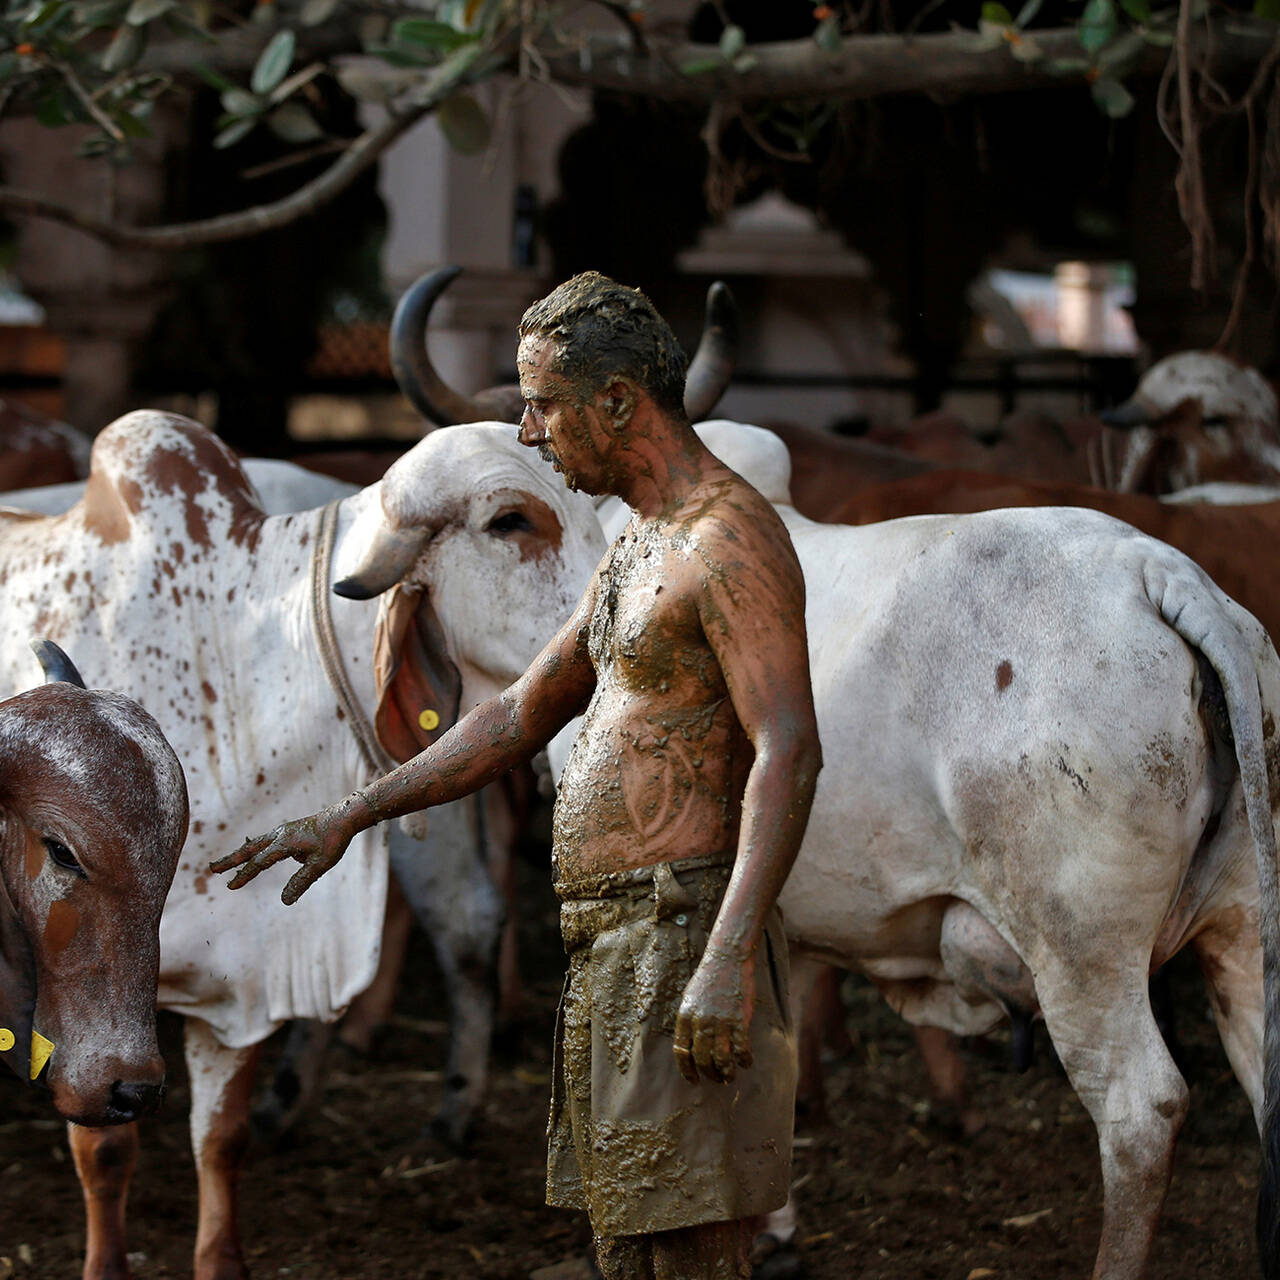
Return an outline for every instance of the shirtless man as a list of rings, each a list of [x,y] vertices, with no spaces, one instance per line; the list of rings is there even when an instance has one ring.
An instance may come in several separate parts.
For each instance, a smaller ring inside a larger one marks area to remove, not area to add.
[[[606,1280],[734,1280],[747,1275],[751,1219],[784,1203],[789,1183],[795,1050],[786,1002],[786,950],[775,902],[802,840],[821,759],[809,680],[802,576],[787,533],[769,503],[701,445],[682,409],[686,361],[668,326],[643,295],[588,272],[531,306],[521,322],[518,367],[526,407],[518,437],[553,462],[573,489],[621,497],[636,514],[602,562],[571,619],[514,686],[472,711],[438,742],[383,778],[318,814],[282,826],[213,865],[218,872],[237,868],[233,890],[286,856],[303,862],[282,895],[289,904],[338,860],[353,835],[377,822],[458,798],[527,760],[577,714],[585,720],[562,777],[555,810],[552,863],[570,969],[559,1013],[548,1153],[548,1204],[588,1209]]]

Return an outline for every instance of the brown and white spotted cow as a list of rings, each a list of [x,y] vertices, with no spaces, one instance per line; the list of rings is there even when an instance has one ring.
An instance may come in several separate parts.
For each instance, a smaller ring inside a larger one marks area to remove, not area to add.
[[[109,682],[147,705],[184,758],[191,798],[191,830],[161,922],[160,1006],[186,1015],[186,1051],[192,1084],[192,1138],[202,1195],[194,1264],[196,1280],[230,1280],[244,1275],[233,1195],[258,1047],[281,1022],[300,1017],[331,1019],[370,982],[377,964],[388,870],[382,834],[369,832],[320,889],[287,911],[273,892],[230,896],[207,876],[207,863],[254,831],[355,788],[375,772],[353,731],[358,721],[374,726],[383,750],[406,759],[462,709],[501,689],[528,664],[545,640],[540,620],[567,616],[604,547],[590,504],[573,502],[550,467],[518,444],[510,426],[472,425],[434,434],[413,448],[385,481],[329,507],[271,518],[264,514],[239,463],[211,432],[175,415],[138,411],[111,424],[97,438],[84,499],[59,516],[0,515],[0,594],[7,626],[50,634]],[[73,1144],[90,1205],[87,1277],[129,1274],[122,1227],[126,1181],[111,1171],[128,1163],[136,1133],[77,1130]],[[368,556],[390,566],[401,584],[380,602],[332,599],[331,587]],[[0,658],[0,680],[14,686],[21,675]]]
[[[164,1066],[156,1044],[155,1015],[161,908],[172,880],[187,824],[187,795],[181,766],[155,721],[135,703],[115,693],[86,690],[65,654],[46,641],[34,645],[50,682],[0,702],[0,1059],[20,1077],[46,1086],[60,1115],[79,1124],[99,1126],[130,1122],[154,1109],[163,1094]]]

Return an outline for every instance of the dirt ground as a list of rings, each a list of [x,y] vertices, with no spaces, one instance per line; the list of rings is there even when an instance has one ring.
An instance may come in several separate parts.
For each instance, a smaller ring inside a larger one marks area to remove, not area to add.
[[[515,1280],[582,1257],[589,1237],[584,1220],[542,1206],[542,1162],[551,1026],[561,975],[552,901],[543,874],[530,866],[524,874],[527,1017],[496,1055],[493,1083],[473,1148],[463,1157],[441,1148],[425,1130],[440,1095],[444,1012],[427,946],[417,939],[394,1025],[376,1062],[336,1061],[320,1103],[287,1150],[254,1150],[242,1182],[242,1229],[252,1276],[324,1280],[408,1280],[420,1277],[478,1277]],[[928,1122],[924,1076],[909,1033],[868,986],[849,979],[845,987],[855,1051],[827,1068],[828,1123],[801,1119],[795,1165],[802,1259],[812,1280],[971,1280],[1087,1276],[1096,1244],[1101,1192],[1094,1131],[1052,1056],[1043,1028],[1037,1028],[1037,1063],[1023,1076],[1009,1069],[1007,1037],[966,1045],[976,1099],[990,1121],[978,1137],[963,1141]],[[1151,1272],[1159,1280],[1242,1277],[1257,1273],[1252,1230],[1258,1156],[1251,1116],[1217,1043],[1194,970],[1181,966],[1175,979],[1192,1101]],[[0,1088],[0,1277],[78,1277],[84,1236],[80,1198],[60,1127],[32,1090]],[[137,1280],[189,1276],[197,1193],[185,1132],[186,1089],[177,1019],[165,1014],[161,1030],[172,1082],[162,1114],[143,1128],[143,1151],[130,1202],[130,1250]]]

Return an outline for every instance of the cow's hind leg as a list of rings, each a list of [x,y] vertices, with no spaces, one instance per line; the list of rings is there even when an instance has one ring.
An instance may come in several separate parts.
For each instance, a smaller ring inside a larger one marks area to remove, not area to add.
[[[68,1127],[68,1139],[83,1193],[86,1213],[86,1253],[82,1280],[127,1280],[130,1274],[127,1259],[125,1225],[125,1212],[128,1188],[135,1164],[139,1145],[137,1125],[132,1123],[108,1128],[87,1128],[71,1123]]]
[[[218,1042],[206,1023],[191,1017],[186,1020],[185,1045],[191,1092],[191,1134],[199,1185],[199,1217],[194,1264],[194,1280],[245,1280],[248,1274],[241,1255],[237,1218],[236,1193],[239,1170],[248,1141],[250,1097],[260,1046],[231,1050]]]
[[[1104,1189],[1102,1230],[1093,1280],[1139,1280],[1143,1276],[1171,1173],[1175,1141],[1187,1111],[1188,1090],[1162,1039],[1150,1007],[1145,967],[1090,964],[1036,972],[1036,985],[1049,1034],[1073,1086],[1094,1121],[1098,1134]]]

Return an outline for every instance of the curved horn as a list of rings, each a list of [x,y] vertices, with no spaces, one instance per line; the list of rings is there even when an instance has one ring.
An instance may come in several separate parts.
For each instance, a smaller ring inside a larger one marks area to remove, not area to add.
[[[71,659],[58,645],[47,639],[39,639],[30,641],[31,647],[38,659],[46,678],[46,683],[65,682],[81,688],[86,687],[83,679]]]
[[[431,530],[420,528],[394,531],[382,523],[354,572],[334,584],[333,591],[344,598],[363,600],[372,599],[398,583],[413,566],[431,535]]]
[[[393,374],[402,392],[425,418],[439,426],[451,426],[459,423],[485,420],[487,416],[482,407],[448,387],[436,373],[426,350],[426,329],[431,310],[442,292],[463,269],[454,265],[433,270],[423,275],[406,290],[395,309],[390,330],[390,358]]]
[[[727,387],[737,362],[739,336],[738,311],[732,294],[725,282],[717,281],[708,288],[703,334],[688,371],[685,392],[685,409],[690,422],[702,421],[711,413]]]
[[[1156,415],[1148,404],[1136,396],[1120,404],[1101,411],[1098,416],[1101,421],[1108,426],[1119,428],[1127,428],[1150,423]]]

